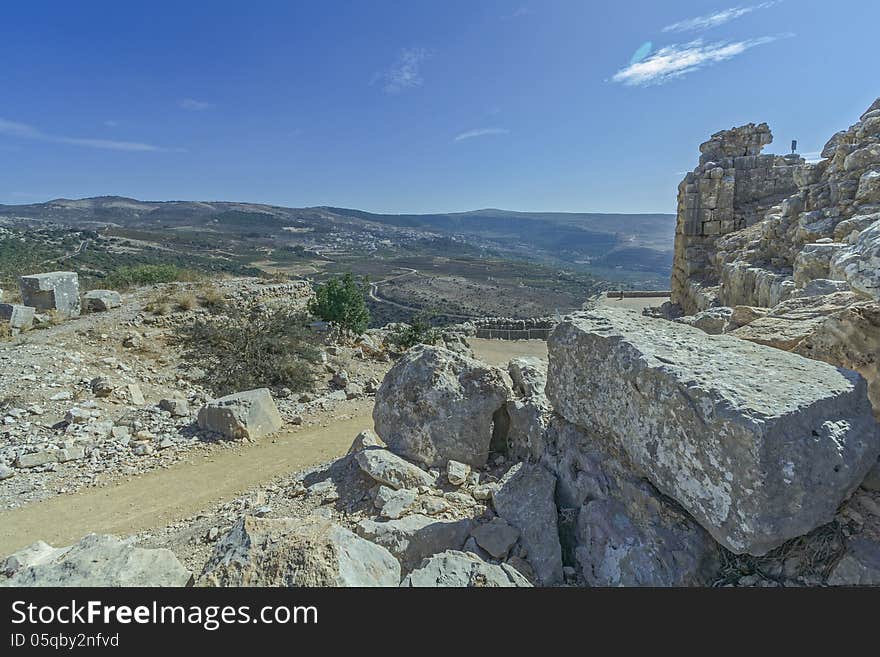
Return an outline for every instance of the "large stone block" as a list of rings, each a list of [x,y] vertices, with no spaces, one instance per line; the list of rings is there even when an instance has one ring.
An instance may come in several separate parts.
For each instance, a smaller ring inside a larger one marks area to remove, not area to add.
[[[236,393],[211,401],[200,410],[198,416],[198,424],[200,428],[218,433],[232,439],[256,439],[271,434],[281,428],[283,422],[269,390],[265,387],[253,390]]]
[[[75,317],[80,315],[80,301],[78,275],[73,272],[58,271],[54,272],[23,276],[19,279],[23,304],[43,311],[54,310],[66,317]]]
[[[692,327],[646,318],[634,312],[606,309],[579,315],[559,325],[550,337],[547,393],[557,412],[570,421],[599,434],[624,451],[632,462],[663,493],[677,500],[717,541],[734,552],[759,555],[832,519],[838,505],[858,486],[880,453],[880,429],[872,417],[864,379],[857,373],[728,336],[710,336]]]
[[[4,303],[0,305],[0,322],[7,324],[13,334],[32,329],[35,312],[33,307],[15,304],[8,304]]]

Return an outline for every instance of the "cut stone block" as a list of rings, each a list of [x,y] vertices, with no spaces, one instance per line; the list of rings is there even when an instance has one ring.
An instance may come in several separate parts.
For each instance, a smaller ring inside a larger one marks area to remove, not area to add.
[[[6,304],[0,304],[0,323],[7,323],[10,329],[13,334],[32,329],[35,312],[35,308],[29,306],[14,304]]]
[[[21,293],[23,304],[42,311],[54,310],[66,317],[74,317],[79,316],[81,308],[80,301],[78,275],[73,272],[59,271],[32,275],[22,276],[20,280]]]
[[[615,309],[580,314],[558,326],[550,337],[547,393],[557,412],[571,422],[590,429],[625,451],[633,463],[661,492],[675,499],[720,543],[733,552],[760,555],[831,520],[839,504],[860,484],[880,453],[880,429],[872,416],[864,379],[857,373],[729,336],[710,336],[694,328]]]

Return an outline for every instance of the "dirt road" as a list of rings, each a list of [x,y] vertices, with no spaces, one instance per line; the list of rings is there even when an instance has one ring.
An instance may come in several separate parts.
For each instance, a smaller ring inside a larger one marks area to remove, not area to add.
[[[128,535],[193,515],[202,509],[222,500],[233,499],[249,489],[283,474],[295,472],[327,461],[345,453],[357,432],[372,425],[371,406],[363,405],[358,414],[350,419],[315,428],[279,435],[272,441],[261,442],[240,450],[215,451],[205,456],[198,455],[165,469],[157,470],[102,488],[89,488],[70,495],[62,495],[0,513],[0,555],[8,554],[39,539],[54,545],[68,545],[90,532]]]
[[[236,498],[248,490],[284,474],[293,473],[330,460],[344,454],[359,431],[372,426],[372,402],[363,400],[346,409],[350,418],[337,420],[328,414],[326,426],[305,428],[284,433],[258,443],[233,450],[216,449],[205,455],[194,455],[165,469],[156,470],[100,488],[87,488],[71,494],[57,496],[0,513],[0,557],[41,539],[55,546],[71,544],[89,532],[107,533],[125,536],[187,518],[216,503]],[[510,358],[520,355],[546,355],[546,344],[539,341],[506,341],[473,339],[472,343],[478,357],[497,365],[505,364]]]

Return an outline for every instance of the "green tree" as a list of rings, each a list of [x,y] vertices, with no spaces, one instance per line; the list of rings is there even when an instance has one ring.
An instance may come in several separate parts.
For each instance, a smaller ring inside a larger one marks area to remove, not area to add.
[[[333,278],[315,288],[315,295],[308,305],[309,312],[322,320],[334,323],[347,331],[356,334],[362,334],[368,327],[370,316],[365,300],[365,290],[368,284],[367,278],[363,278],[358,282],[350,271],[339,277]]]
[[[410,323],[399,328],[391,334],[390,341],[400,349],[404,351],[418,344],[434,345],[440,339],[440,332],[433,326],[431,322],[435,315],[434,311],[424,310],[416,314],[411,318]]]

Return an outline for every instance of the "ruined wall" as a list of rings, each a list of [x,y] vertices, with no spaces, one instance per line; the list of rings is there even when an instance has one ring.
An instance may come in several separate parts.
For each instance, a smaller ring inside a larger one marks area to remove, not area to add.
[[[747,228],[761,220],[768,209],[796,191],[795,172],[805,161],[798,156],[761,155],[761,149],[773,139],[767,123],[757,125],[751,124],[716,133],[700,147],[701,155],[699,165],[679,184],[678,207],[672,281],[672,302],[680,304],[687,314],[702,310],[714,304],[721,281],[721,273],[715,262],[716,244],[722,236]]]
[[[767,124],[751,124],[718,133],[702,145],[699,166],[680,183],[671,299],[688,315],[715,305],[772,307],[798,293],[813,281],[831,279],[845,282],[855,291],[872,298],[880,297],[877,279],[878,246],[872,230],[880,216],[880,98],[851,127],[834,135],[825,146],[819,162],[809,164],[797,155],[777,156],[759,154],[772,138]]]

